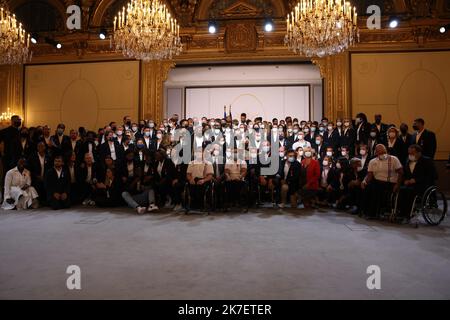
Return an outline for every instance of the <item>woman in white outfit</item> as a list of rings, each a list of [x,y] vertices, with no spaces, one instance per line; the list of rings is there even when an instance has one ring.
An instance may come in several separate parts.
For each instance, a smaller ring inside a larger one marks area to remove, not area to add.
[[[6,172],[4,190],[4,200],[2,206],[3,209],[7,210],[11,210],[15,208],[18,210],[38,207],[38,194],[35,189],[31,185],[31,178],[30,171],[25,168],[25,159],[20,159],[16,165],[18,166]]]

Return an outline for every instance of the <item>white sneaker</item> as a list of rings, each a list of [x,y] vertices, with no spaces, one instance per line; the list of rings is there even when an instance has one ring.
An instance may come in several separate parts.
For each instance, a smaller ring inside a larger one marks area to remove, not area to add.
[[[150,204],[148,208],[147,209],[148,212],[152,212],[158,210],[159,210],[158,206],[157,206],[154,204]]]
[[[139,215],[141,215],[145,213],[146,209],[145,207],[137,207],[136,210]]]
[[[281,203],[277,206],[281,209],[283,209],[285,207],[284,203]]]
[[[89,199],[85,199],[82,203],[83,207],[84,206],[88,205],[90,200]]]
[[[87,203],[91,206],[95,206],[96,205],[95,201],[91,200]]]
[[[182,207],[180,204],[177,204],[174,208],[173,210],[176,212],[182,211],[183,208]]]

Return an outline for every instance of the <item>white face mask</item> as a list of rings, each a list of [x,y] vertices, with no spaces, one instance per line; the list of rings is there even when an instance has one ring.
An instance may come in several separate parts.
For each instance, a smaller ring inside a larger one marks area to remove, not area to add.
[[[381,160],[386,160],[388,157],[388,155],[386,154],[384,154],[377,157]]]
[[[337,169],[341,169],[341,164],[339,163],[337,163],[336,166]]]
[[[331,152],[333,151],[327,151],[326,154],[327,156],[331,157],[333,153]]]
[[[349,127],[350,126],[350,122],[345,122],[344,125],[345,127]]]
[[[338,122],[336,123],[338,127],[342,126],[342,122]]]
[[[264,152],[269,152],[270,151],[270,147],[269,146],[265,146],[262,148]]]
[[[311,151],[307,151],[303,154],[305,154],[305,157],[310,158],[312,155]]]
[[[285,155],[285,153],[283,152],[279,152],[279,155],[282,159]]]
[[[325,166],[325,167],[329,165],[327,164],[329,164],[327,160],[324,160],[323,162],[323,166]]]
[[[123,132],[124,131],[120,130],[115,133],[119,136],[122,136]]]
[[[315,141],[317,145],[320,145],[321,141],[322,140],[317,140]]]
[[[227,151],[226,154],[227,157],[230,158],[232,154],[231,152]]]
[[[257,153],[252,152],[250,155],[251,155],[251,159],[252,157],[253,159],[257,157]]]
[[[341,155],[345,157],[346,155],[347,157],[347,151],[341,151]]]
[[[300,134],[299,136],[298,134],[298,139],[301,140],[305,139],[304,138],[304,135]]]
[[[144,133],[146,137],[149,137],[151,133],[147,131]]]
[[[413,155],[408,155],[408,157],[409,161],[414,162],[416,161],[416,157]]]
[[[377,134],[375,133],[377,132],[371,132],[370,135],[372,138],[375,138]]]
[[[361,149],[359,153],[361,153],[359,154],[363,156],[366,155],[366,150],[365,149]]]
[[[333,127],[331,126],[329,126],[327,127],[329,131],[333,130]]]
[[[139,129],[137,127],[133,126],[132,129],[133,132],[135,132]]]
[[[162,138],[162,134],[160,133],[158,133],[157,136],[158,139],[161,139]]]

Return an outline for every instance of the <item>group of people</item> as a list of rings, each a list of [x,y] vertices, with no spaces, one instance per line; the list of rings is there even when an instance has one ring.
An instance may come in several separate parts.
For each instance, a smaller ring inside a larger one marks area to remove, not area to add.
[[[408,219],[413,197],[421,193],[437,179],[433,161],[436,150],[436,138],[433,132],[425,128],[425,121],[419,118],[414,121],[412,134],[405,122],[398,126],[382,123],[382,115],[375,115],[373,124],[369,122],[365,114],[359,113],[355,119],[345,118],[332,121],[324,117],[320,122],[289,117],[282,119],[249,119],[243,112],[237,120],[225,114],[223,118],[197,118],[181,119],[175,115],[158,123],[152,120],[133,121],[126,115],[121,123],[112,122],[94,132],[81,127],[66,134],[65,124],[59,124],[54,132],[48,126],[24,127],[19,116],[11,117],[11,126],[0,131],[0,140],[4,145],[2,160],[4,173],[3,209],[23,209],[49,206],[54,209],[66,208],[72,205],[111,207],[127,205],[140,213],[157,211],[161,207],[170,206],[176,211],[188,208],[202,208],[205,204],[205,192],[209,193],[217,208],[226,210],[233,207],[240,207],[246,210],[265,201],[280,209],[290,204],[290,208],[328,206],[373,218],[378,217],[382,212],[387,194],[400,191],[401,217]]]

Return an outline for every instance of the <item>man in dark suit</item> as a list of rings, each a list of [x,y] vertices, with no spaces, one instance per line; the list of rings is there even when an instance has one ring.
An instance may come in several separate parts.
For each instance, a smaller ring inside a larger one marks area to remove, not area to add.
[[[356,133],[355,129],[351,126],[351,122],[350,119],[346,118],[343,123],[343,131],[341,137],[340,135],[339,144],[339,148],[342,146],[355,146]],[[350,156],[352,157],[355,153],[355,149],[354,147],[350,147]]]
[[[400,126],[400,133],[399,137],[402,142],[402,148],[401,153],[399,159],[401,162],[404,166],[408,157],[408,149],[411,144],[412,139],[412,135],[408,132],[408,125],[404,123],[403,122]]]
[[[155,155],[154,173],[155,189],[157,196],[159,196],[159,200],[156,204],[160,207],[164,207],[166,200],[167,196],[171,196],[173,201],[173,184],[176,177],[176,170],[174,164],[171,160],[167,158],[167,155],[165,151],[161,149],[156,152]]]
[[[296,154],[294,150],[289,150],[287,155],[287,159],[282,161],[278,172],[277,176],[280,180],[280,193],[281,197],[279,205],[280,208],[284,208],[284,206],[288,198],[290,199],[291,207],[296,208],[297,206],[297,193],[300,188],[301,176],[301,164],[296,159]]]
[[[398,202],[400,206],[400,216],[409,220],[413,200],[416,195],[421,195],[429,186],[434,185],[437,178],[437,172],[432,159],[423,155],[423,148],[415,143],[408,148],[408,160],[405,166],[404,173],[404,178],[403,185],[400,190],[400,196]]]
[[[45,142],[42,141],[37,144],[37,151],[31,153],[28,159],[28,163],[31,174],[32,182],[32,186],[35,188],[39,195],[39,200],[42,204],[46,204],[46,194],[44,186],[44,180],[46,172],[51,168],[51,160],[47,150]]]
[[[380,140],[383,141],[385,140],[387,131],[388,129],[388,125],[384,123],[382,123],[382,118],[381,114],[375,114],[374,118],[375,122],[372,124],[372,128],[376,130],[377,131],[377,135]]]
[[[418,144],[423,150],[422,154],[427,157],[434,159],[435,154],[437,147],[437,143],[435,133],[426,129],[425,128],[425,121],[421,118],[419,118],[415,120],[414,119],[413,128],[416,132],[412,136],[411,144]]]
[[[11,117],[11,126],[0,131],[0,142],[4,142],[3,166],[4,166],[3,170],[5,174],[9,170],[15,167],[20,157],[21,152],[20,143],[20,127],[22,122],[20,117],[16,115]]]
[[[368,143],[369,135],[371,131],[371,126],[369,122],[368,124],[367,117],[364,113],[360,113],[356,115],[355,125],[356,131],[356,144],[358,145],[361,143],[367,144]]]
[[[45,176],[44,184],[47,192],[47,200],[51,208],[55,210],[66,208],[70,207],[70,179],[69,175],[63,166],[64,162],[62,155],[57,155],[54,159],[54,167],[48,170]]]
[[[69,136],[65,135],[64,136],[65,126],[63,123],[57,125],[56,134],[51,137],[51,156],[54,157],[58,155],[62,155],[63,157],[67,158],[70,156],[71,152],[71,145]]]
[[[77,156],[78,162],[81,163],[84,159],[85,153],[89,153],[93,155],[93,161],[98,163],[99,159],[97,147],[95,143],[96,139],[96,133],[93,131],[88,131],[86,135],[86,139],[80,145],[79,152]]]
[[[77,159],[78,159],[79,153],[81,147],[82,141],[78,139],[78,133],[76,130],[72,129],[71,131],[70,129],[70,150],[69,148],[70,154],[73,152],[77,155]]]
[[[102,144],[101,144],[99,148],[99,152],[100,162],[103,164],[106,156],[111,156],[112,160],[117,164],[118,163],[122,163],[123,157],[124,156],[123,147],[119,142],[114,139],[114,136],[112,131],[108,131],[106,134],[106,141]]]

